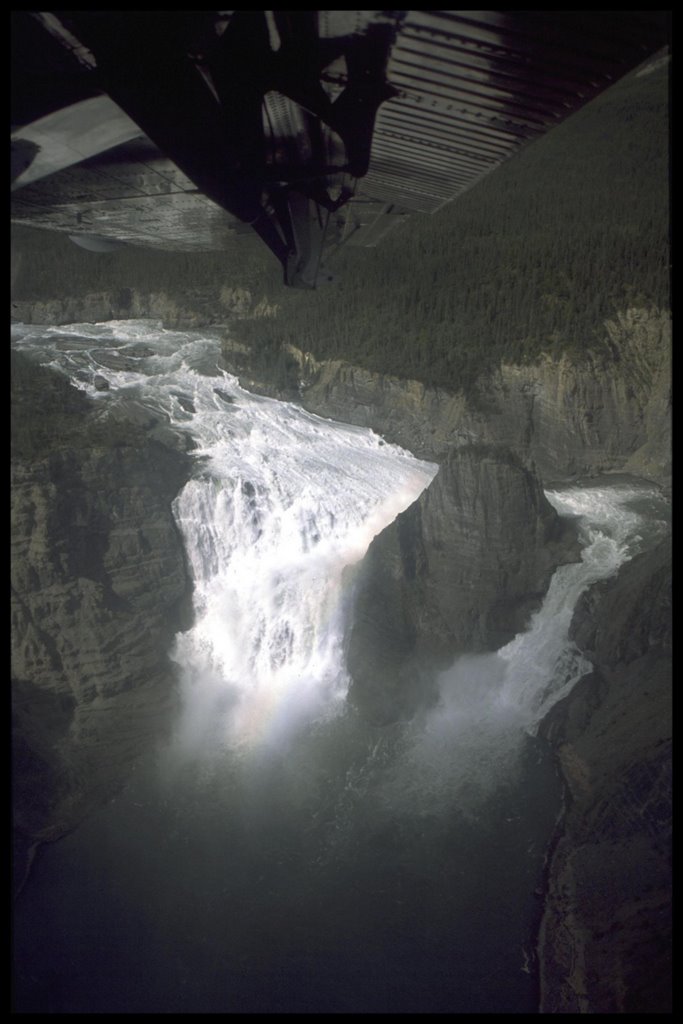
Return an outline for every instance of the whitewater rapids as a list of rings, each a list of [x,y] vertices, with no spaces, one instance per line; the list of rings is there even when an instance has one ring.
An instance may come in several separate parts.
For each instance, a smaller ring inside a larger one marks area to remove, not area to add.
[[[174,503],[175,518],[182,533],[194,585],[194,625],[178,639],[173,655],[181,671],[184,713],[178,728],[178,744],[187,751],[271,745],[288,740],[301,725],[333,715],[342,705],[349,685],[342,658],[345,605],[344,573],[363,557],[373,537],[414,501],[434,477],[437,465],[419,460],[369,430],[324,420],[295,406],[247,393],[233,376],[221,370],[219,338],[171,331],[142,320],[42,329],[16,328],[16,344],[69,376],[73,384],[103,406],[127,401],[140,403],[192,438],[197,470]]]
[[[365,431],[310,416],[297,407],[250,395],[218,367],[219,339],[132,321],[56,328],[14,326],[14,345],[65,374],[101,407],[144,407],[193,439],[196,471],[173,506],[194,581],[194,625],[177,637],[173,653],[182,685],[183,708],[172,743],[135,770],[121,793],[64,840],[41,851],[20,901],[15,930],[18,1012],[535,1013],[537,1000],[533,951],[545,855],[560,807],[561,788],[549,753],[533,736],[539,720],[590,666],[568,637],[572,614],[581,593],[658,539],[666,516],[653,489],[625,479],[547,493],[560,514],[576,517],[583,545],[582,561],[557,569],[544,602],[523,632],[496,653],[462,656],[439,678],[439,702],[409,723],[374,728],[345,710],[346,676],[342,648],[348,571],[363,555],[372,537],[420,494],[437,469]]]
[[[309,414],[297,406],[250,394],[220,367],[220,342],[217,335],[169,331],[150,321],[117,321],[52,328],[13,325],[14,345],[70,377],[73,384],[103,406],[131,402],[141,404],[193,439],[196,471],[174,503],[174,515],[182,534],[193,579],[194,624],[178,637],[173,655],[181,675],[184,711],[175,737],[180,750],[208,753],[285,745],[305,726],[331,719],[342,710],[349,682],[343,659],[347,571],[362,558],[373,537],[414,501],[433,478],[438,469],[363,428],[344,425]],[[581,562],[557,568],[543,604],[526,629],[495,654],[462,656],[440,677],[440,703],[409,729],[412,756],[431,763],[457,748],[470,776],[493,744],[499,771],[505,748],[518,744],[521,732],[530,733],[552,705],[591,667],[567,637],[577,599],[593,582],[614,575],[622,564],[666,528],[654,490],[633,481],[546,492],[558,513],[578,519],[583,548]]]

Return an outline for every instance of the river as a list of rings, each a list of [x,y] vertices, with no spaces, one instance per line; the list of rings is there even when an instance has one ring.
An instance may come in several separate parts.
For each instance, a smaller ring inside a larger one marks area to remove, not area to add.
[[[220,366],[218,337],[165,331],[156,323],[130,321],[62,328],[16,327],[15,345],[68,376],[97,403],[142,402],[193,438],[196,472],[174,503],[194,582],[194,623],[172,649],[183,706],[172,737],[137,766],[124,790],[67,838],[41,850],[15,909],[15,1009],[19,1012],[132,1012],[525,1013],[538,1006],[534,949],[545,855],[561,806],[561,787],[550,754],[534,734],[539,720],[590,666],[567,638],[573,607],[586,586],[610,575],[658,534],[663,513],[653,488],[625,479],[547,492],[560,514],[579,517],[583,561],[557,570],[545,600],[525,631],[496,653],[462,656],[439,678],[440,702],[411,722],[383,728],[368,726],[347,706],[343,640],[348,604],[347,570],[361,559],[372,537],[420,494],[437,469],[365,430],[337,424],[244,391]]]

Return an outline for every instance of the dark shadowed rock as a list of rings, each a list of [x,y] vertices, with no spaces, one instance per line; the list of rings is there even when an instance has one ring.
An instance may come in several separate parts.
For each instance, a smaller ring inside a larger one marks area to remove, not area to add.
[[[311,354],[288,345],[285,354],[297,371],[291,375],[297,386],[283,388],[276,359],[269,368],[256,360],[251,349],[231,336],[240,334],[237,323],[224,342],[225,365],[249,390],[299,402],[310,412],[371,428],[423,458],[441,461],[452,447],[473,440],[509,446],[525,460],[532,460],[543,479],[558,479],[621,470],[667,485],[671,479],[671,321],[668,312],[636,307],[622,309],[600,327],[612,355],[607,361],[587,347],[581,356],[540,356],[533,364],[501,364],[493,374],[477,381],[475,398],[379,373],[338,360],[318,360]],[[118,292],[95,293],[77,298],[12,302],[12,319],[26,323],[60,324],[146,317],[159,318],[167,328],[186,329],[219,324],[235,315],[262,319],[277,315],[277,307],[243,289],[226,287],[209,299],[188,292],[181,296],[131,290],[123,303]]]
[[[373,541],[358,574],[353,623],[348,636],[348,667],[353,679],[352,700],[375,720],[386,721],[410,714],[430,697],[435,668],[444,668],[458,652],[497,649],[523,628],[544,595],[554,568],[560,563],[579,559],[579,549],[574,529],[558,517],[546,499],[536,476],[509,449],[473,444],[451,452],[425,493]]]
[[[168,654],[175,632],[188,623],[190,586],[181,539],[172,517],[171,502],[189,476],[188,455],[158,441],[158,423],[134,410],[130,421],[117,406],[115,417],[106,417],[63,378],[13,352],[12,455],[12,661],[14,740],[15,826],[33,838],[55,838],[76,824],[97,800],[121,782],[135,759],[163,729],[174,703],[172,670]]]
[[[598,584],[581,599],[571,629],[575,640],[596,666],[544,720],[541,731],[557,751],[569,793],[568,806],[549,869],[549,882],[539,946],[542,988],[541,1013],[671,1013],[671,620],[671,545],[669,539],[626,565],[616,579]]]
[[[290,345],[287,352],[298,364],[299,391],[282,396],[273,380],[270,390],[261,370],[260,387],[267,392],[298,401],[311,412],[371,428],[423,458],[441,461],[451,448],[472,440],[511,447],[526,461],[533,461],[543,479],[569,478],[619,469],[667,485],[671,478],[671,321],[668,313],[644,308],[626,308],[602,325],[602,332],[612,354],[608,359],[587,347],[580,355],[540,356],[535,362],[521,365],[502,363],[494,373],[477,381],[476,388],[466,395],[372,371],[337,360],[318,360]],[[249,360],[243,351],[238,356],[225,344],[226,361],[240,374],[248,372]]]

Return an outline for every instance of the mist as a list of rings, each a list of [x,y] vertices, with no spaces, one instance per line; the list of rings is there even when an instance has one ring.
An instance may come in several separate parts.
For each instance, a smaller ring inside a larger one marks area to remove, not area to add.
[[[572,488],[547,495],[561,514],[580,518],[583,560],[557,569],[545,600],[524,631],[498,652],[462,655],[438,677],[438,700],[409,721],[374,727],[348,706],[343,637],[350,613],[351,576],[375,534],[420,495],[437,470],[367,431],[316,418],[295,407],[250,395],[216,366],[217,343],[148,325],[114,324],[18,332],[18,345],[61,370],[102,406],[144,402],[193,438],[196,471],[173,503],[193,581],[193,623],[174,640],[178,711],[171,733],[138,764],[125,789],[58,844],[40,851],[16,921],[17,1005],[26,1012],[536,1012],[535,944],[547,846],[562,806],[561,785],[549,753],[534,733],[544,714],[590,666],[568,639],[572,610],[588,584],[613,574],[657,529],[636,510],[645,493],[634,486]]]

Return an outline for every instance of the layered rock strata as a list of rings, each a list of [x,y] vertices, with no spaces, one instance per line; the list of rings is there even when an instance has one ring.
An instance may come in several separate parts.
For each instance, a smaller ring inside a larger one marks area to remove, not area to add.
[[[617,578],[594,586],[583,598],[574,616],[573,637],[596,667],[546,718],[540,730],[557,751],[568,792],[566,812],[549,867],[549,881],[539,945],[541,972],[541,1013],[671,1013],[671,543],[665,540],[653,551],[638,557],[624,567]]]
[[[190,474],[189,455],[153,414],[141,407],[121,408],[104,417],[87,398],[52,371],[31,364],[24,356],[13,352],[12,462],[11,533],[13,738],[15,791],[14,814],[16,830],[35,839],[52,839],[72,828],[104,794],[122,781],[134,760],[164,728],[175,700],[172,668],[168,655],[175,632],[189,624],[191,598],[182,542],[172,517],[171,502]]]
[[[511,446],[524,460],[533,460],[540,475],[548,481],[621,469],[665,485],[671,481],[671,326],[668,314],[642,309],[627,309],[603,326],[611,354],[608,361],[588,350],[580,356],[544,357],[530,365],[502,365],[492,377],[480,380],[469,398],[413,381],[378,374],[338,361],[319,362],[293,348],[290,353],[301,366],[300,401],[308,411],[370,427],[391,441],[401,444],[419,456],[440,461],[452,447],[473,441]]]
[[[12,316],[20,322],[59,324],[130,318],[156,318],[172,329],[191,329],[222,324],[227,328],[224,352],[227,367],[239,375],[246,388],[299,402],[310,412],[374,429],[388,440],[410,449],[419,457],[440,461],[452,447],[473,441],[509,445],[526,460],[533,460],[542,478],[552,480],[619,470],[669,485],[671,477],[671,323],[669,313],[645,308],[626,308],[604,323],[602,355],[588,348],[579,356],[543,356],[529,365],[502,364],[493,375],[479,381],[469,397],[361,368],[338,360],[321,360],[290,345],[286,356],[298,366],[298,386],[283,390],[277,374],[253,365],[249,351],[239,340],[239,317],[269,318],[277,315],[277,307],[243,289],[225,287],[218,293],[210,289],[178,296],[125,289],[60,300],[12,302]]]
[[[146,291],[129,288],[97,292],[60,299],[30,300],[12,300],[11,315],[15,321],[31,324],[61,325],[75,323],[93,323],[124,319],[160,319],[168,329],[186,330],[212,326],[234,316],[269,317],[278,309],[265,300],[256,301],[246,288],[225,286],[219,289],[209,287],[172,295],[164,291]]]
[[[347,638],[347,664],[353,680],[351,699],[377,723],[410,715],[429,698],[435,670],[446,666],[458,652],[497,649],[522,629],[544,594],[556,565],[580,557],[574,529],[558,517],[548,502],[534,473],[506,448],[470,444],[450,452],[428,490],[372,542],[355,583],[354,619]]]

